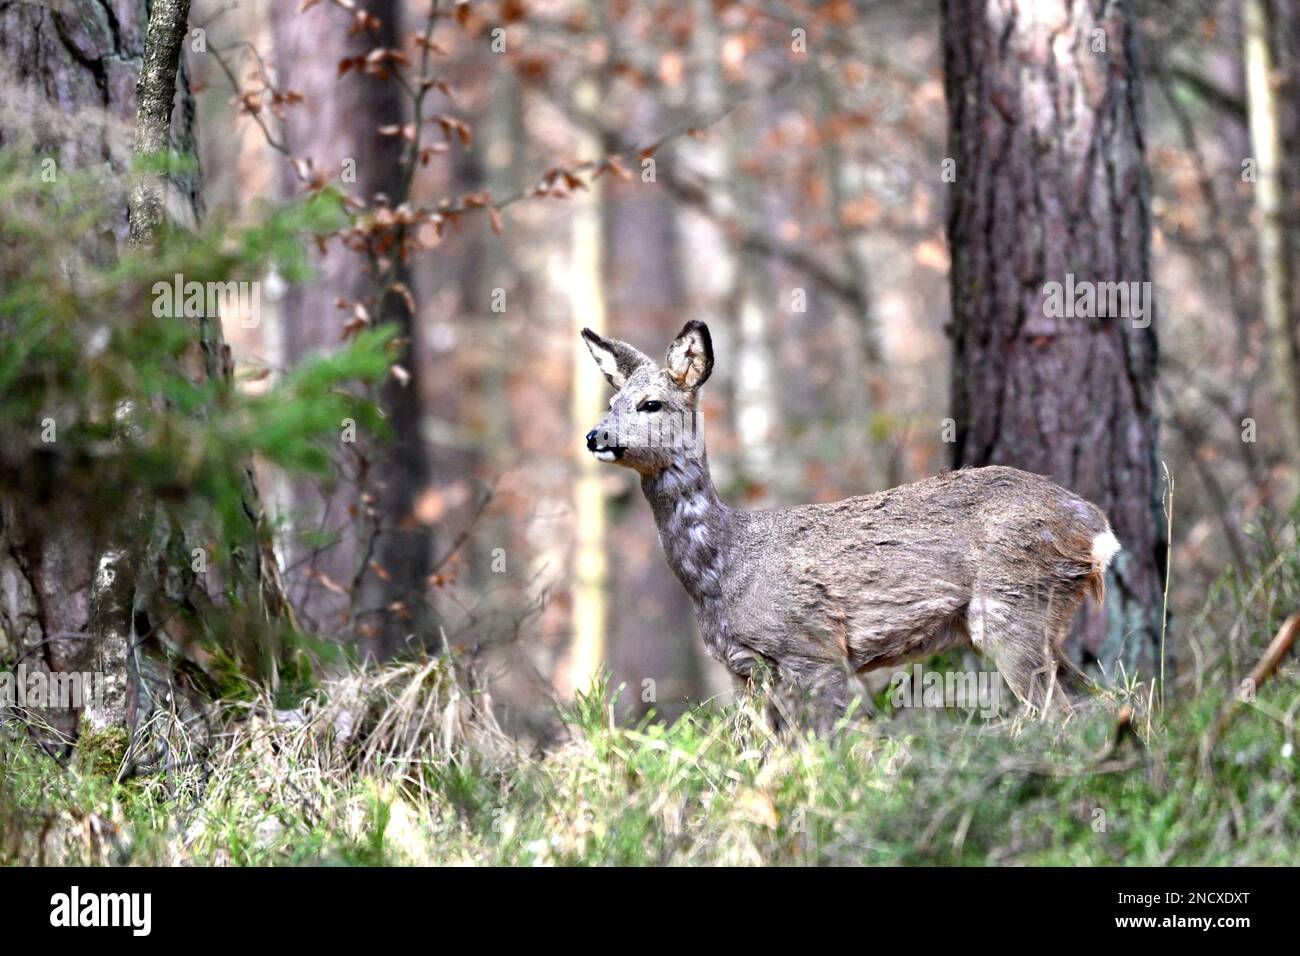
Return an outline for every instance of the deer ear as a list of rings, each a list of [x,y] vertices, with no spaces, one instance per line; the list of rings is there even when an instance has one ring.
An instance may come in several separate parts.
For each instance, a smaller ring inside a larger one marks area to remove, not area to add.
[[[633,372],[642,365],[650,363],[650,359],[634,347],[622,341],[604,338],[585,327],[580,334],[603,374],[615,389],[622,389]]]
[[[687,323],[667,351],[665,365],[670,378],[680,387],[687,390],[697,389],[708,379],[713,369],[714,359],[711,338],[708,327],[702,322],[694,320]]]

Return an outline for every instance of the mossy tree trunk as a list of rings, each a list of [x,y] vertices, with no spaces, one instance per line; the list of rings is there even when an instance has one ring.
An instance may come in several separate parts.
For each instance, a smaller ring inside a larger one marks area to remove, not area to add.
[[[112,175],[124,176],[130,168],[133,140],[131,132],[136,109],[136,81],[145,52],[146,12],[144,0],[131,4],[88,3],[59,7],[15,2],[0,8],[0,73],[6,109],[0,121],[0,147],[30,149],[32,157],[54,159],[55,174],[105,165]],[[92,630],[92,592],[98,555],[111,553],[106,541],[44,515],[6,505],[0,516],[0,640],[13,646],[1,649],[29,667],[61,673],[107,667],[110,694],[105,719],[126,720],[126,654],[99,654]],[[110,259],[127,239],[129,224],[125,203],[111,233],[87,236],[89,251],[100,261]],[[56,731],[70,738],[76,733],[79,713],[53,710],[44,715]],[[189,141],[191,111],[181,111],[180,123],[171,125],[171,145],[181,150]],[[130,607],[130,596],[101,589],[101,606]],[[122,648],[126,640],[118,627],[118,639],[110,642]],[[192,205],[196,194],[190,183],[189,195]]]
[[[137,734],[159,708],[196,721],[187,736],[202,740],[203,681],[188,677],[183,662],[217,605],[261,655],[274,648],[258,641],[294,622],[270,548],[250,468],[244,467],[246,530],[211,576],[194,572],[192,546],[210,541],[208,514],[187,514],[180,522],[163,517],[153,501],[138,499],[124,513],[106,516],[102,528],[87,529],[62,515],[55,488],[48,509],[6,507],[0,514],[0,632],[16,658],[52,672],[98,671],[106,692],[77,711],[53,710],[45,716],[58,735],[46,744],[70,741],[82,727],[98,733],[130,731],[138,745],[132,763],[150,765],[169,758],[162,737],[144,742]],[[0,145],[29,149],[34,162],[53,156],[61,173],[106,168],[111,179],[126,181],[135,157],[194,153],[194,111],[182,54],[189,0],[85,4],[56,9],[32,3],[0,7],[0,52],[10,108],[0,123]],[[174,219],[181,229],[198,220],[198,173],[146,174],[133,181],[110,234],[87,236],[86,251],[104,264],[128,245],[149,246]],[[232,373],[217,316],[197,319],[186,373],[203,380]]]

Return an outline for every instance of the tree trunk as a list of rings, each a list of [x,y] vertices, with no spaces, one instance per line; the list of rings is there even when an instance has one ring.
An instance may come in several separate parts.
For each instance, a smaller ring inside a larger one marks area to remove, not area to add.
[[[1284,194],[1283,198],[1284,224],[1287,231],[1287,245],[1291,258],[1293,278],[1300,266],[1300,0],[1275,0],[1273,7],[1275,31],[1279,46],[1278,59],[1284,82],[1278,96],[1282,109],[1282,139]],[[1300,281],[1291,281],[1293,330],[1300,322]]]
[[[651,510],[640,501],[639,489],[634,489],[632,507],[620,509],[611,521],[609,546],[619,557],[611,571],[613,603],[621,612],[610,620],[610,661],[614,684],[627,683],[628,689],[620,702],[637,717],[652,707],[667,720],[680,715],[689,700],[702,697],[701,652],[690,599],[663,559]],[[662,188],[641,181],[639,168],[630,182],[608,181],[605,284],[609,292],[609,312],[618,319],[611,333],[636,344],[652,355],[665,348],[681,329],[687,309],[675,204]],[[650,142],[664,124],[657,105],[645,99],[634,106],[627,131],[632,142]]]
[[[580,442],[575,442],[574,523],[575,543],[571,622],[572,634],[568,658],[560,673],[560,691],[568,695],[587,690],[606,662],[609,569],[606,554],[607,501],[605,496],[602,467]],[[591,371],[590,358],[579,332],[585,326],[600,334],[606,334],[606,308],[603,283],[602,180],[593,179],[587,191],[575,194],[571,238],[573,383],[571,416],[573,435],[584,435],[601,417],[606,407],[603,378]],[[594,112],[599,100],[596,81],[586,78],[575,91],[575,101],[582,112]],[[587,157],[600,155],[600,137],[587,133],[580,137],[580,155]]]
[[[140,157],[165,156],[170,146],[170,127],[181,54],[181,45],[186,33],[190,6],[189,0],[154,0],[147,28],[144,55],[137,84],[137,102],[134,153]],[[132,191],[129,213],[129,238],[132,245],[148,246],[163,226],[165,178],[145,175],[139,177]]]
[[[1167,556],[1153,401],[1157,350],[1152,296],[1134,301],[1099,317],[1064,317],[1051,305],[1048,283],[1110,283],[1150,283],[1150,226],[1135,26],[1127,3],[1110,4],[1100,16],[1089,3],[945,0],[943,30],[951,157],[957,161],[948,228],[952,257],[952,398],[957,426],[954,466],[1006,464],[1048,476],[1104,508],[1124,549],[1108,574],[1105,610],[1088,607],[1077,622],[1071,651],[1085,660],[1097,658],[1113,678],[1121,661],[1128,673],[1152,674],[1161,631],[1161,593]]]
[[[848,287],[856,298],[854,318],[860,361],[847,363],[851,369],[861,369],[862,375],[852,375],[853,387],[859,390],[864,380],[874,400],[881,379],[883,355],[877,318],[874,313],[873,292],[870,269],[859,239],[844,221],[845,210],[856,193],[850,158],[841,145],[841,133],[835,129],[835,121],[841,112],[840,96],[829,72],[818,74],[819,121],[822,125],[823,149],[833,227],[836,233]]]
[[[1244,58],[1250,133],[1255,167],[1254,198],[1259,246],[1260,300],[1271,347],[1269,358],[1279,405],[1279,429],[1289,462],[1300,468],[1300,340],[1297,336],[1293,307],[1286,213],[1282,141],[1282,109],[1276,82],[1281,79],[1271,44],[1275,22],[1267,0],[1244,0],[1242,10]]]
[[[0,69],[5,107],[0,113],[0,147],[30,146],[36,156],[54,158],[59,173],[105,165],[112,176],[125,176],[132,163],[133,122],[137,112],[137,76],[146,57],[146,2],[78,4],[58,10],[46,5],[18,3],[0,7]],[[137,585],[122,552],[99,552],[112,544],[43,514],[19,513],[7,504],[0,512],[0,632],[28,668],[60,672],[97,670],[104,674],[106,693],[101,708],[87,717],[94,730],[131,723],[134,675],[128,673],[127,646]],[[193,152],[193,109],[182,70],[179,109],[172,111],[176,87],[174,63],[168,71],[171,95],[160,89],[151,104],[164,134],[143,145]],[[110,232],[86,236],[87,250],[99,263],[111,263],[132,228],[125,203]],[[169,181],[165,190],[192,220],[197,211],[197,177]],[[75,736],[82,714],[63,710],[43,715],[66,741]]]
[[[302,14],[295,3],[274,4],[271,13],[279,85],[305,97],[300,107],[286,112],[284,136],[293,155],[310,159],[331,184],[369,204],[378,192],[394,198],[400,192],[402,138],[377,134],[378,126],[403,123],[404,106],[397,83],[357,73],[339,77],[338,62],[378,47],[399,47],[401,4],[395,0],[377,0],[365,6],[382,23],[378,33],[363,31],[354,35],[324,6]],[[328,634],[345,630],[352,604],[367,614],[355,622],[367,653],[389,657],[410,641],[429,644],[437,639],[426,595],[433,550],[430,530],[412,519],[412,505],[429,482],[430,462],[421,432],[423,389],[414,317],[399,296],[392,295],[371,312],[375,321],[395,321],[408,345],[400,362],[410,377],[404,384],[390,377],[380,399],[392,431],[392,441],[372,451],[379,531],[370,560],[382,570],[360,568],[361,587],[356,595],[339,595],[322,586],[320,576],[301,576],[294,593],[309,622]],[[343,585],[355,580],[374,524],[363,515],[355,516],[359,460],[352,447],[341,451],[342,485],[331,495],[308,483],[296,483],[286,490],[292,530],[285,563],[314,570]],[[282,303],[281,363],[288,367],[310,355],[337,350],[348,314],[337,307],[338,300],[363,301],[377,292],[376,277],[364,273],[365,257],[331,242],[328,253],[314,257],[318,278],[289,290]],[[280,189],[285,196],[296,196],[301,185],[286,162],[280,170]],[[404,605],[400,614],[387,610],[395,601]],[[322,548],[318,537],[334,542]]]
[[[163,514],[154,500],[141,497],[94,535],[53,510],[18,514],[10,507],[0,518],[0,626],[19,637],[19,652],[53,670],[93,670],[104,678],[105,696],[88,700],[80,714],[60,713],[54,727],[68,737],[78,731],[132,731],[131,765],[156,765],[172,756],[168,729],[157,731],[152,717],[159,712],[188,721],[203,707],[199,690],[181,671],[191,627],[206,627],[209,609],[222,602],[231,625],[263,656],[273,646],[268,621],[293,623],[265,531],[251,471],[243,469],[247,483],[242,505],[250,523],[212,578],[192,574],[190,546],[204,538],[207,513]],[[146,23],[145,4],[83,5],[73,15],[34,5],[14,5],[0,11],[0,44],[8,76],[17,81],[19,110],[7,117],[0,141],[9,146],[26,138],[40,153],[54,153],[64,170],[109,167],[108,187],[125,178],[133,159],[194,152],[193,111],[182,53],[189,9],[189,0],[154,0]],[[102,264],[110,264],[124,242],[148,247],[171,216],[190,224],[198,218],[197,174],[141,174],[134,180],[112,235],[86,237],[86,246]],[[192,352],[184,361],[186,373],[204,379],[230,375],[218,316],[200,318],[192,329]],[[203,732],[196,719],[188,735],[201,742]]]

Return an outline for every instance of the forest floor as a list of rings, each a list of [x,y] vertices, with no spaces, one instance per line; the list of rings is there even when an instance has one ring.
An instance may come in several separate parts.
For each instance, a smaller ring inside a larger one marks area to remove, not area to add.
[[[118,781],[116,763],[82,744],[65,769],[44,755],[14,725],[0,731],[0,861],[27,863],[255,865],[274,864],[1211,864],[1293,864],[1300,837],[1297,759],[1293,745],[1298,671],[1293,661],[1263,687],[1255,701],[1225,705],[1222,690],[1182,696],[1152,714],[1138,694],[1111,693],[1066,722],[1028,720],[1022,713],[989,721],[951,709],[917,709],[850,723],[830,739],[772,737],[754,699],[698,708],[670,725],[615,726],[608,694],[598,689],[564,714],[570,739],[545,755],[525,755],[499,729],[446,657],[356,671],[321,685],[303,705],[286,711],[256,697],[229,705],[206,760]],[[1224,712],[1233,715],[1220,734],[1215,723]]]

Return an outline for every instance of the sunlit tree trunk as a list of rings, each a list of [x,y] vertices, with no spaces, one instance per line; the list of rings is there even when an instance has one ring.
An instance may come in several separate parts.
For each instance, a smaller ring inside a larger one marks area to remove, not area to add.
[[[949,0],[943,4],[943,37],[950,122],[950,155],[956,162],[949,221],[953,339],[952,399],[957,426],[954,466],[1005,464],[1044,474],[1094,502],[1106,512],[1124,549],[1109,573],[1105,611],[1088,606],[1076,625],[1074,653],[1099,660],[1113,678],[1118,665],[1152,675],[1161,631],[1161,599],[1166,553],[1154,408],[1156,346],[1154,297],[1150,285],[1136,287],[1139,298],[1119,315],[1087,318],[1058,317],[1048,308],[1047,283],[1150,283],[1150,222],[1134,17],[1126,3],[1109,4],[1099,16],[1093,5],[1053,1]]]
[[[734,333],[734,423],[739,447],[737,456],[741,480],[747,484],[748,497],[753,504],[770,504],[788,497],[788,461],[778,456],[776,441],[781,429],[780,387],[775,360],[775,316],[780,306],[767,257],[757,250],[741,246],[732,250],[735,263],[729,297]],[[756,150],[759,134],[751,124],[726,123],[720,133],[725,139],[723,182],[728,185],[724,210],[739,223],[744,234],[765,234],[770,226],[763,186],[744,170],[745,160]],[[726,76],[719,58],[714,58],[708,67],[717,73],[714,82],[721,95],[735,100],[743,94]]]
[[[506,297],[503,312],[488,311],[483,315],[490,354],[484,373],[482,404],[487,456],[495,468],[504,467],[512,445],[507,376],[512,331],[522,328],[522,324],[512,326],[512,320],[525,306],[526,288],[509,288],[505,280],[518,276],[519,269],[506,242],[494,237],[487,237],[484,266],[480,283],[480,299],[491,310],[493,297],[500,294]],[[521,85],[512,71],[496,70],[493,77],[492,95],[487,119],[490,146],[486,148],[485,174],[487,187],[495,197],[507,195],[522,187],[526,176],[532,173],[521,160],[525,142]]]
[[[599,421],[605,410],[607,384],[595,370],[579,332],[585,326],[602,335],[608,331],[604,291],[602,210],[603,184],[596,178],[585,192],[575,193],[571,232],[571,290],[573,377],[571,419],[575,453],[573,500],[574,538],[571,622],[572,632],[569,654],[557,681],[563,694],[587,690],[605,662],[608,612],[607,508],[601,467],[579,439]],[[594,113],[599,104],[598,86],[586,77],[575,91],[575,100],[580,112]],[[579,136],[581,157],[599,156],[603,147],[599,137],[586,131]]]
[[[1280,404],[1280,429],[1290,463],[1300,468],[1300,340],[1297,336],[1288,244],[1282,142],[1282,108],[1277,86],[1282,80],[1271,43],[1284,41],[1273,29],[1275,23],[1267,0],[1243,0],[1242,13],[1244,56],[1249,123],[1255,169],[1254,198],[1259,247],[1260,300],[1271,343],[1269,359]]]
[[[856,297],[855,328],[859,346],[859,362],[854,363],[863,373],[852,378],[859,388],[864,381],[874,386],[881,374],[882,350],[878,325],[874,310],[870,267],[859,240],[844,221],[848,206],[853,199],[857,184],[851,175],[850,160],[841,146],[839,133],[832,127],[841,110],[839,93],[831,73],[825,71],[819,75],[820,120],[825,138],[823,146],[831,214],[841,249],[841,255],[848,286]]]
[[[717,356],[735,355],[735,332],[731,305],[738,266],[733,244],[716,220],[687,210],[678,219],[682,245],[695,251],[682,260],[683,278],[693,305],[692,316],[708,324]],[[724,79],[719,61],[721,38],[711,0],[692,0],[696,26],[692,39],[692,54],[701,65],[692,78],[691,96],[702,115],[712,115],[721,108],[725,98]],[[723,181],[729,172],[729,153],[726,138],[716,127],[695,141],[685,140],[674,145],[677,155],[689,158],[689,168],[699,170],[704,180]],[[731,422],[719,420],[712,425],[713,442],[710,448],[710,463],[716,485],[723,490],[733,488],[739,463],[733,449],[717,440]],[[706,389],[717,405],[730,413],[735,403],[736,361],[718,361]],[[714,670],[716,688],[730,686],[730,676],[719,668]],[[731,212],[726,195],[717,197],[719,210]],[[710,433],[709,422],[705,419],[706,437]]]
[[[653,515],[639,499],[620,511],[611,520],[609,546],[620,558],[611,563],[611,603],[621,611],[610,619],[610,661],[614,683],[629,686],[621,702],[638,715],[651,707],[669,719],[683,711],[686,699],[698,699],[702,692],[700,658],[703,647],[696,634],[693,610],[688,596],[663,559]],[[635,343],[653,356],[662,352],[687,320],[676,203],[655,183],[642,182],[643,169],[633,169],[631,182],[611,181],[606,194],[605,278],[609,314],[617,319],[610,332]],[[632,142],[650,142],[663,127],[660,108],[647,99],[633,107],[627,130]],[[634,500],[641,497],[633,482],[627,481]],[[664,154],[658,161],[671,163],[672,157]]]

